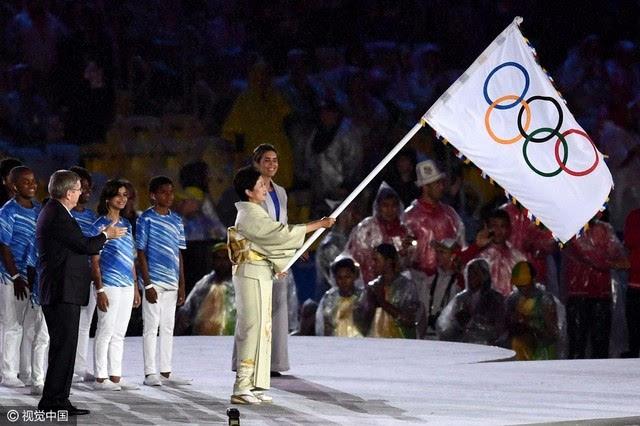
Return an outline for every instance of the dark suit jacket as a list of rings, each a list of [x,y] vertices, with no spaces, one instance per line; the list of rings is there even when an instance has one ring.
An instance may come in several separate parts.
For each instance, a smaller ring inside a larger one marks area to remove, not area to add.
[[[76,221],[59,201],[51,199],[42,209],[38,218],[36,230],[36,240],[39,256],[38,269],[39,277],[40,300],[42,305],[49,305],[59,303],[68,303],[86,306],[89,301],[91,274],[88,255],[98,254],[106,241],[106,236],[102,233],[93,237],[85,237]]]

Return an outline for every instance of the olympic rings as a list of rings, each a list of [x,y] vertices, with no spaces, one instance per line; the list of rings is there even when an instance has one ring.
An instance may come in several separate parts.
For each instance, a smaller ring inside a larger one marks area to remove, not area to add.
[[[562,136],[565,137],[573,133],[578,134],[585,137],[591,144],[593,148],[595,156],[595,160],[593,164],[588,168],[584,170],[579,172],[571,170],[566,167],[566,162],[560,163],[559,158],[559,146],[561,142],[560,136],[558,139],[555,146],[555,157],[562,170],[573,176],[584,176],[592,172],[596,168],[599,163],[599,158],[596,146],[589,136],[585,132],[575,129],[570,129],[562,133]],[[567,148],[566,143],[562,143],[565,149],[565,155],[567,152]]]
[[[512,66],[520,70],[523,74],[525,78],[525,85],[521,95],[512,103],[507,105],[497,105],[496,108],[503,110],[509,109],[515,106],[523,100],[529,88],[530,82],[529,74],[525,68],[521,65],[515,62],[506,62],[494,68],[485,80],[483,90],[485,101],[490,105],[494,103],[490,98],[488,94],[488,84],[492,76],[499,70],[504,67]]]
[[[526,100],[527,104],[529,104],[535,100],[544,100],[549,101],[553,103],[558,112],[558,123],[555,128],[555,132],[559,132],[563,122],[563,113],[559,103],[555,99],[551,97],[541,96],[533,96]],[[528,120],[525,124],[525,130],[521,124],[522,116],[524,109],[522,106],[519,112],[517,124],[521,135],[526,138],[529,136],[526,132],[527,124],[530,120],[528,116]],[[553,133],[549,133],[548,137],[540,138],[530,138],[531,142],[538,143],[545,142],[549,140],[553,137]],[[527,111],[530,116],[530,111]]]
[[[515,143],[521,139],[521,134],[517,134],[514,138],[508,139],[503,139],[495,135],[491,127],[490,120],[490,116],[493,109],[498,107],[500,102],[513,99],[520,99],[518,102],[522,103],[521,111],[527,111],[527,117],[524,126],[524,131],[522,133],[528,130],[531,120],[531,112],[528,103],[514,95],[507,95],[497,99],[491,103],[485,114],[485,126],[487,131],[494,141],[501,144],[506,144],[504,145]],[[519,115],[519,120],[521,120],[521,115]]]
[[[539,175],[545,177],[552,177],[558,175],[566,164],[568,157],[568,145],[564,136],[554,129],[548,128],[539,128],[531,133],[525,140],[523,147],[523,156],[526,163],[531,169],[533,171]],[[557,145],[562,142],[564,149],[564,157],[561,161],[557,155],[556,159],[560,167],[556,170],[552,172],[542,172],[533,165],[529,159],[527,153],[527,148],[528,144],[536,134],[540,133],[543,132],[547,132],[553,135],[558,135],[558,141]]]
[[[596,146],[584,131],[572,128],[561,132],[564,119],[562,107],[554,97],[536,95],[524,100],[530,86],[530,77],[525,67],[518,63],[509,61],[496,66],[487,76],[484,82],[483,89],[484,98],[489,106],[486,111],[484,119],[485,128],[489,136],[497,143],[505,145],[513,144],[524,138],[522,150],[525,162],[533,172],[544,177],[553,177],[564,171],[570,175],[578,177],[587,175],[594,171],[598,165],[600,159]],[[510,94],[491,100],[488,93],[488,86],[489,82],[496,72],[505,67],[514,67],[524,75],[524,87],[520,95]],[[567,165],[569,154],[567,136],[574,133],[584,137],[591,143],[595,156],[595,160],[589,168],[581,171],[572,170]],[[527,151],[528,143],[541,143],[551,140],[555,135],[557,138],[554,149],[554,156],[559,168],[550,172],[542,171],[535,167],[530,160]],[[518,133],[515,137],[508,139],[497,136],[491,126],[491,115],[494,109],[505,110],[512,108],[520,104],[517,121]],[[548,127],[542,127],[528,133],[532,118],[531,103],[537,100],[551,102],[558,113],[558,121],[554,128]],[[560,158],[560,143],[564,150],[563,158]],[[522,121],[523,112],[527,112],[524,125]],[[541,137],[535,136],[544,132],[548,135]],[[514,101],[508,104],[502,105],[503,101]]]

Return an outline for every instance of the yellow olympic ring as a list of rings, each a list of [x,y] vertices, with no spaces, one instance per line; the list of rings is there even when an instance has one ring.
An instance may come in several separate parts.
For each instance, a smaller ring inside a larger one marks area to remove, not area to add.
[[[519,99],[526,113],[526,118],[524,126],[525,133],[528,129],[531,122],[531,113],[529,105],[524,99],[520,100],[521,98],[515,95],[506,95],[494,100],[485,113],[485,127],[488,133],[495,142],[506,145],[515,143],[523,137],[520,133],[515,137],[511,139],[504,139],[497,136],[491,128],[490,118],[491,112],[495,109],[498,104],[507,100],[512,100],[517,101]]]

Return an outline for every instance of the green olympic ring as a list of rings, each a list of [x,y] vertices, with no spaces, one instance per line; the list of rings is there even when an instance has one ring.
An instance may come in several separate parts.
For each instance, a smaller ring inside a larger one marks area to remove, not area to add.
[[[555,129],[544,127],[536,130],[530,133],[525,140],[523,146],[523,156],[526,163],[534,172],[541,176],[546,177],[552,177],[558,175],[563,169],[563,167],[560,167],[556,170],[552,172],[544,172],[539,170],[535,167],[533,165],[529,159],[527,153],[527,148],[528,144],[532,141],[533,137],[538,134],[544,132],[550,133],[552,135],[556,135],[558,139],[562,144],[564,149],[564,155],[562,161],[562,165],[565,167],[568,159],[568,144],[564,136]]]

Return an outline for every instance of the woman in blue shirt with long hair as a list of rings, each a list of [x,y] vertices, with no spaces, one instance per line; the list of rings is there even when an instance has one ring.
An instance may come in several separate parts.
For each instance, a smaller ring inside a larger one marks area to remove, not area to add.
[[[106,182],[101,194],[97,208],[98,218],[94,224],[97,231],[112,224],[128,229],[124,237],[107,241],[100,254],[92,257],[92,273],[97,296],[98,318],[94,345],[95,390],[121,390],[138,389],[137,385],[125,383],[121,378],[124,339],[131,314],[132,308],[140,305],[140,295],[136,286],[136,274],[134,264],[135,250],[130,221],[120,215],[126,205],[128,197],[127,182],[115,179]]]

